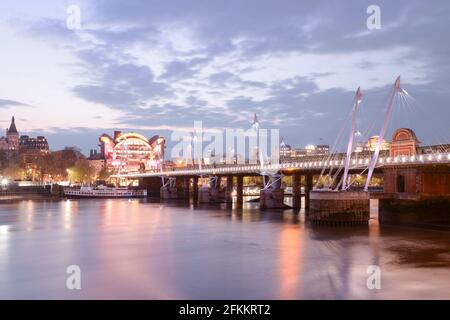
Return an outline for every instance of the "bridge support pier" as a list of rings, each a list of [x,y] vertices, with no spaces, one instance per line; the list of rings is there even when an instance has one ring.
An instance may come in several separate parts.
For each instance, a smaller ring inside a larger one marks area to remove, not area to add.
[[[384,179],[384,194],[372,194],[379,197],[379,219],[380,223],[410,225],[431,225],[435,226],[441,224],[447,231],[450,220],[450,166],[445,164],[419,167],[392,167],[383,169]]]
[[[209,178],[209,185],[202,185],[202,186],[199,191],[199,203],[218,203],[222,202],[225,197],[225,190],[221,190],[221,178],[216,176],[213,176]]]
[[[188,201],[189,201],[190,197],[190,178],[188,177],[184,177],[183,180],[183,198]]]
[[[260,192],[260,208],[263,209],[284,209],[287,207],[284,203],[284,189],[279,188],[277,189],[262,189]]]
[[[370,200],[368,192],[360,191],[313,191],[311,194],[311,205],[309,213],[309,218],[311,223],[321,225],[355,225],[368,224],[370,216]]]
[[[226,190],[222,189],[221,182],[221,177],[219,176],[217,177],[213,177],[210,181],[210,186],[211,202],[217,203],[221,203],[224,200],[225,196],[225,191]]]
[[[177,188],[173,186],[164,186],[160,188],[160,198],[163,200],[169,200],[178,199]]]
[[[196,176],[194,176],[193,179],[193,203],[196,204],[198,203],[199,195],[198,181],[198,177]]]
[[[292,192],[293,202],[293,208],[296,209],[300,209],[301,207],[301,175],[299,174],[294,174],[292,178],[293,180]]]
[[[178,198],[176,182],[176,178],[169,178],[168,180],[164,178],[164,183],[160,189],[160,199],[165,200],[169,200],[176,199]]]
[[[312,174],[309,174],[305,175],[305,191],[304,189],[305,195],[305,209],[308,210],[309,210],[310,206],[310,193],[312,189],[313,185],[313,176]]]
[[[202,185],[199,190],[198,203],[203,204],[212,202],[211,201],[211,188],[208,186],[206,186]]]
[[[284,189],[281,188],[281,179],[282,179],[281,175],[276,175],[269,177],[265,177],[270,179],[270,187],[264,188],[260,191],[260,209],[283,209],[287,207],[284,204]]]
[[[232,203],[233,182],[233,176],[230,175],[226,177],[226,181],[225,198],[225,202],[228,203]]]
[[[160,190],[162,186],[162,182],[160,177],[145,177],[147,178],[143,178],[139,179],[139,187],[147,189],[147,196],[150,197],[160,197]]]
[[[239,175],[236,177],[237,181],[236,189],[237,195],[237,201],[236,203],[238,208],[242,208],[243,204],[243,176],[241,175]]]

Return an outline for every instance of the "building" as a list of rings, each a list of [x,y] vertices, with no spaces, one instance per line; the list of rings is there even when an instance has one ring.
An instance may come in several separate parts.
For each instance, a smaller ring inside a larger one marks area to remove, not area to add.
[[[390,152],[390,157],[403,156],[413,156],[417,154],[418,149],[420,142],[417,138],[413,130],[408,128],[400,128],[395,131],[392,137]]]
[[[316,154],[319,155],[328,155],[330,151],[330,149],[329,145],[328,145],[320,144],[322,145],[317,145],[316,148]]]
[[[365,151],[371,151],[371,152],[375,151],[379,138],[378,134],[374,136],[370,137],[365,145]],[[390,148],[390,144],[384,139],[382,139],[380,146],[380,150],[382,151],[389,150]]]
[[[6,131],[6,136],[0,138],[0,150],[19,151],[23,154],[34,155],[47,154],[49,151],[49,146],[47,140],[44,136],[38,136],[35,138],[29,137],[28,135],[24,135],[20,136],[15,123],[15,119],[13,115],[10,126]]]
[[[285,143],[282,138],[280,145],[280,161],[284,162],[295,161],[307,156],[327,156],[330,151],[329,145],[322,144],[320,145],[308,145],[304,148],[293,148],[289,145]]]
[[[123,133],[120,131],[114,131],[114,138],[106,134],[101,135],[99,139],[101,151],[100,150],[101,158],[105,160],[105,165],[108,170],[125,173],[124,172],[140,171],[160,168],[164,158],[165,138],[156,135],[149,139],[142,135],[137,133]]]
[[[14,151],[19,149],[19,134],[16,127],[15,123],[15,119],[13,115],[9,129],[6,129],[6,136],[0,138],[0,150],[3,150]]]
[[[38,136],[35,138],[30,137],[27,135],[22,135],[19,139],[19,150],[24,153],[33,154],[47,154],[49,151],[49,147],[47,139],[43,136]]]
[[[100,173],[105,167],[105,159],[103,159],[101,152],[100,152],[96,149],[92,149],[91,148],[89,157],[87,159],[89,166],[93,172],[94,176],[98,177]]]
[[[279,150],[280,154],[280,159],[283,158],[283,159],[288,158],[292,157],[291,156],[292,149],[291,146],[285,143],[283,138],[282,137]]]

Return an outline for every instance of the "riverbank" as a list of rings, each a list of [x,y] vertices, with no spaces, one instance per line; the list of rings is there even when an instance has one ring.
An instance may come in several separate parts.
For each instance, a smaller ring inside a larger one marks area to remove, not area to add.
[[[62,190],[62,188],[58,186],[54,187],[50,186],[27,186],[25,187],[14,187],[3,190],[0,190],[0,203],[15,201],[28,200],[56,200],[60,199],[64,197]]]

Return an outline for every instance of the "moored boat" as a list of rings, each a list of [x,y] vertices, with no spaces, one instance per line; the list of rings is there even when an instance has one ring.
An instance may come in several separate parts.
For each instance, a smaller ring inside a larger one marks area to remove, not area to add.
[[[97,187],[83,186],[79,188],[68,187],[64,189],[64,193],[67,198],[140,198],[147,197],[147,189],[133,189],[121,187],[109,187],[101,186]]]

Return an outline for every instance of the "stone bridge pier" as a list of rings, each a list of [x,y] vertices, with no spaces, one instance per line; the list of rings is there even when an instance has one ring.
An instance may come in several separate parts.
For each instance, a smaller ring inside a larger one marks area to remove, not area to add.
[[[302,175],[301,173],[294,173],[292,177],[292,186],[293,208],[296,209],[301,209],[301,197],[304,195],[305,199],[304,206],[305,204],[305,209],[309,209],[310,199],[310,192],[313,186],[313,175],[311,174]],[[304,194],[302,194],[302,176],[304,180]]]
[[[395,167],[383,168],[384,182],[384,190],[383,194],[372,194],[372,196],[379,198],[379,219],[381,223],[406,224],[429,224],[442,223],[446,224],[450,223],[450,165],[446,164],[438,164],[425,166]]]
[[[279,175],[263,176],[263,184],[266,186],[260,190],[260,209],[282,209],[287,207],[284,203],[284,190],[282,187],[282,176],[280,173]]]

